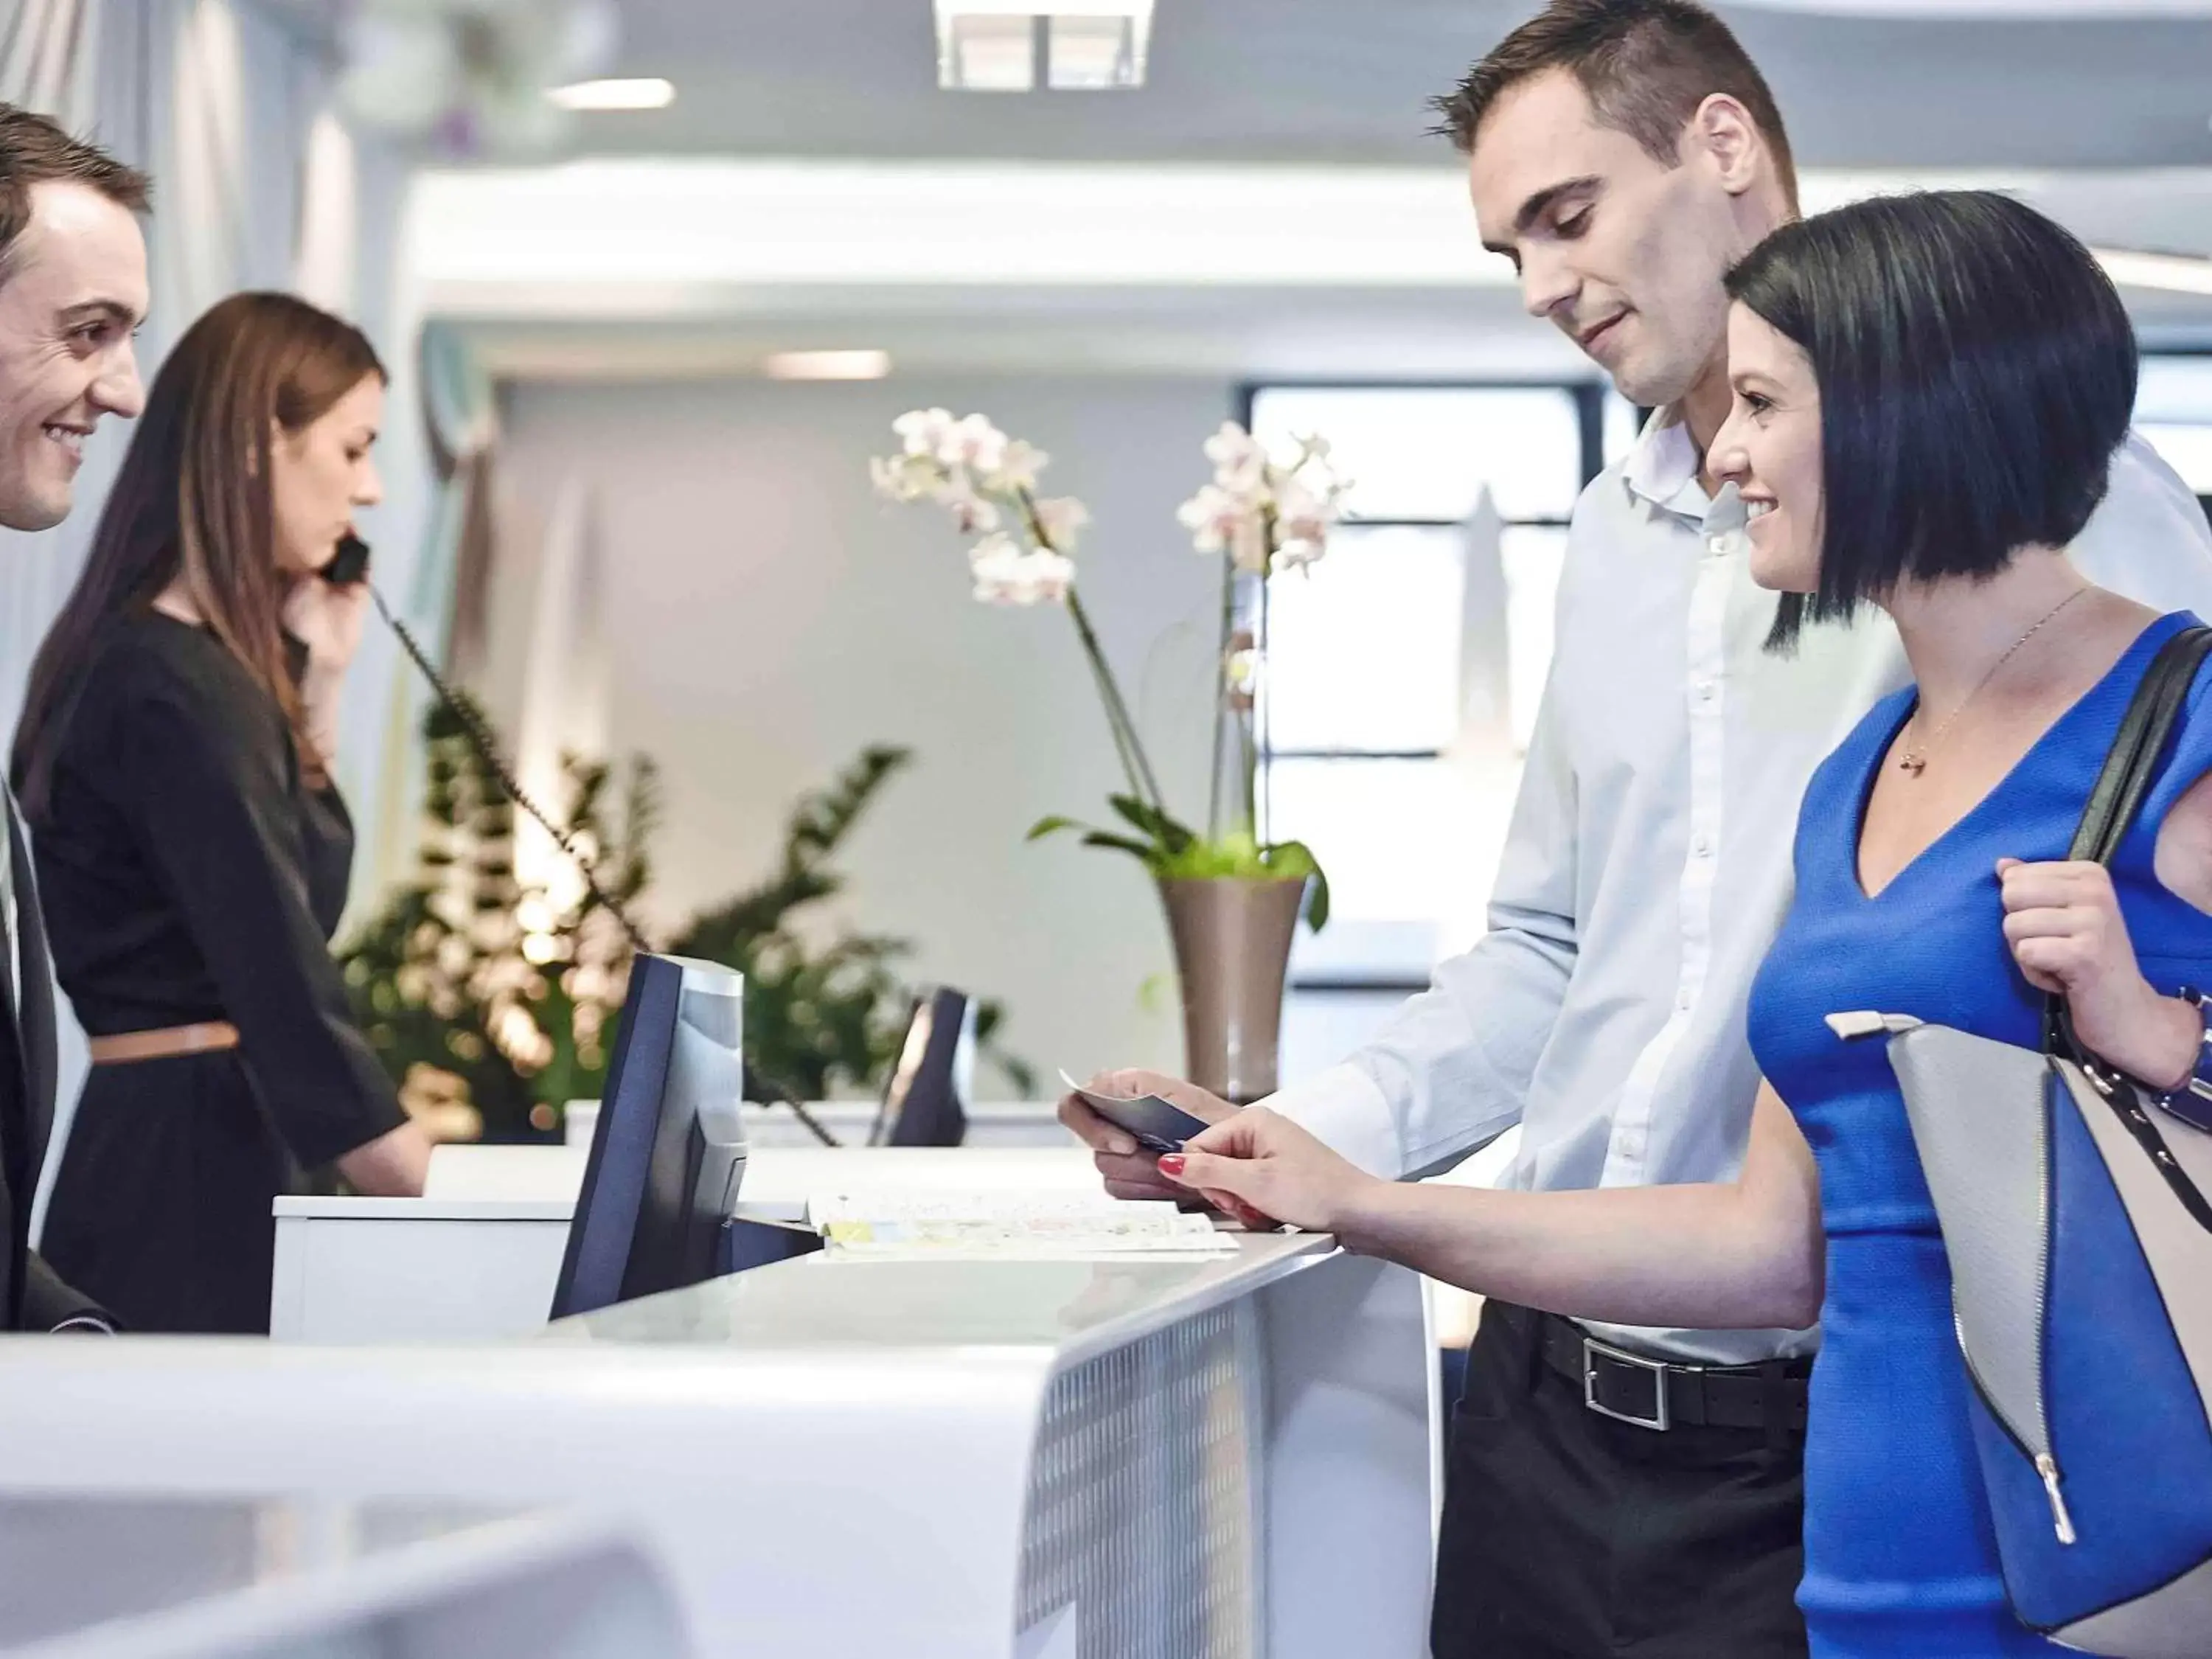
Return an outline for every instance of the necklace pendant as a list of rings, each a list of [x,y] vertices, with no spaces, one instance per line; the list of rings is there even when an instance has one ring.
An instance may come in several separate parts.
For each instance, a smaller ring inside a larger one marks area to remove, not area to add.
[[[1917,779],[1924,770],[1927,763],[1923,754],[1910,753],[1900,757],[1898,763],[1899,769]]]

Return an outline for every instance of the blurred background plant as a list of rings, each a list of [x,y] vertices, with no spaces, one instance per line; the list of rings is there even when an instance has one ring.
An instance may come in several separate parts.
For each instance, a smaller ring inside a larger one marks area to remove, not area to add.
[[[534,1140],[556,1136],[564,1102],[599,1096],[627,982],[631,943],[617,918],[588,890],[564,903],[516,878],[514,805],[456,712],[439,705],[426,717],[425,823],[415,878],[401,886],[340,951],[345,977],[364,1031],[413,1111],[443,1139]],[[779,867],[761,883],[692,917],[657,949],[729,964],[745,975],[744,1044],[749,1067],[763,1082],[803,1101],[877,1089],[898,1054],[913,994],[896,967],[913,952],[909,941],[823,925],[817,908],[844,890],[832,858],[877,795],[913,758],[905,749],[871,746],[825,787],[802,796],[788,818]],[[660,815],[658,773],[649,758],[634,755],[624,766],[568,755],[554,819],[592,860],[601,889],[632,915],[652,880],[650,843]],[[979,1054],[1018,1098],[1035,1092],[1032,1070],[994,1042],[1004,1009],[988,1002],[978,1012]]]

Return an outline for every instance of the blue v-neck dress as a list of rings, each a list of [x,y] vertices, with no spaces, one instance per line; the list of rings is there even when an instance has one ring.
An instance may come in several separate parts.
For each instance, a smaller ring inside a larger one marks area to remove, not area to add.
[[[2179,612],[2153,623],[2098,684],[2067,711],[1978,805],[1872,896],[1859,884],[1856,843],[1876,770],[1913,707],[1910,689],[1880,702],[1814,775],[1805,797],[1796,840],[1796,900],[1751,993],[1748,1032],[1763,1071],[1793,1112],[1817,1159],[1827,1252],[1822,1349],[1814,1373],[1806,1463],[1806,1571],[1799,1595],[1817,1659],[1905,1656],[1965,1659],[2064,1652],[2017,1624],[2006,1602],[1967,1415],[1968,1384],[1954,1343],[1948,1271],[1933,1204],[1918,1165],[1900,1092],[1880,1042],[1844,1043],[1823,1023],[1826,1014],[1857,1009],[1902,1013],[2019,1045],[2039,1045],[2040,999],[2016,969],[2002,937],[1996,860],[2063,859],[2087,795],[2137,684],[2161,643],[2195,618]],[[2157,828],[2179,796],[2212,765],[2212,678],[2199,678],[2158,782],[2112,866],[2119,902],[2144,974],[2162,992],[2212,985],[2212,920],[2160,886],[2152,867]]]

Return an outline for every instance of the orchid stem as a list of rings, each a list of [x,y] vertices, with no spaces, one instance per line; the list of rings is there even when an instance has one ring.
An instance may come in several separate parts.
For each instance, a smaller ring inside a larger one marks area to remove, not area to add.
[[[1234,623],[1235,568],[1233,562],[1224,556],[1217,660],[1212,760],[1209,774],[1208,812],[1208,840],[1217,842],[1220,836],[1224,739],[1224,726],[1231,714],[1229,704],[1231,642]]]
[[[1132,792],[1164,816],[1165,804],[1124,701],[1078,594],[1071,589],[1066,601],[1100,691]]]
[[[1163,817],[1166,816],[1165,804],[1130,712],[1076,591],[1071,586],[1065,603],[1077,630],[1104,703],[1118,756],[1133,793]],[[1012,494],[1035,546],[1058,553],[1042,522],[1034,497],[1027,488],[1017,487]]]

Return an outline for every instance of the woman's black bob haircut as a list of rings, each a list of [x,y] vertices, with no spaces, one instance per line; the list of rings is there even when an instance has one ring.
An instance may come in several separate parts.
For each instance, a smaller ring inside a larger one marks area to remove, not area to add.
[[[1727,292],[1806,352],[1817,378],[1821,407],[1825,524],[1816,593],[1783,596],[1769,647],[1787,649],[1807,621],[1843,619],[1904,580],[1995,574],[2021,545],[2065,546],[2078,536],[2106,489],[2111,460],[2130,427],[2139,367],[2134,331],[2113,284],[2079,240],[2034,210],[1996,192],[1954,191],[1874,198],[1789,225],[1771,234],[1728,274]]]

